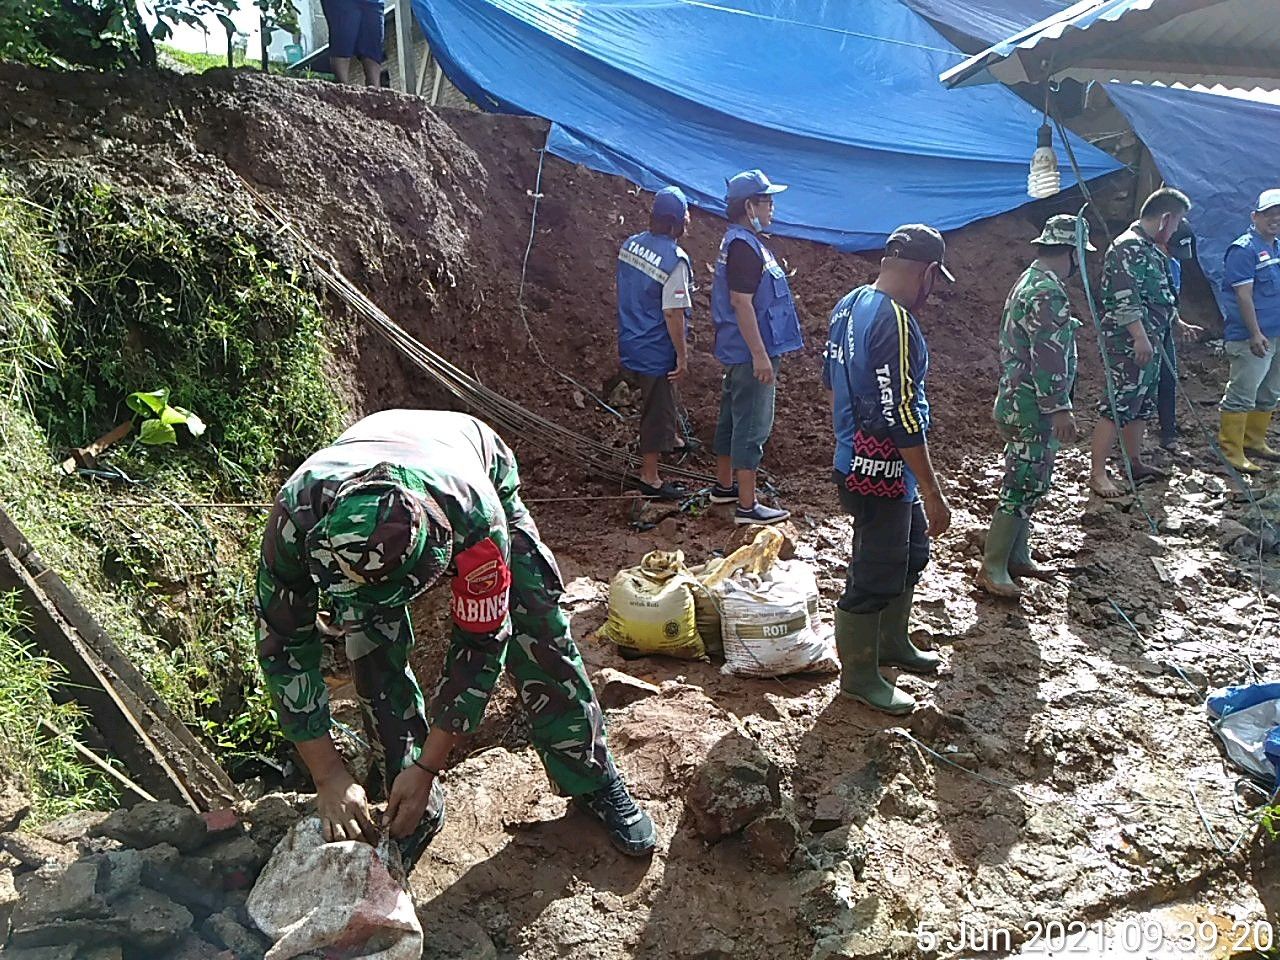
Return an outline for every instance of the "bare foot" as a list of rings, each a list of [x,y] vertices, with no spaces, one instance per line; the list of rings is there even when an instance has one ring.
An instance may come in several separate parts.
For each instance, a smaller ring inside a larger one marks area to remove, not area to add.
[[[1113,499],[1122,495],[1122,491],[1117,487],[1106,474],[1099,476],[1091,474],[1088,483],[1089,489],[1104,499]]]

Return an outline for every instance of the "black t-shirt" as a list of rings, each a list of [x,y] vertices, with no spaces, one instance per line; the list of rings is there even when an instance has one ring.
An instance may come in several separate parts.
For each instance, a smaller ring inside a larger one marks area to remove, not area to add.
[[[730,243],[726,259],[726,270],[728,286],[731,292],[754,295],[758,289],[764,268],[763,258],[743,239],[735,239]]]

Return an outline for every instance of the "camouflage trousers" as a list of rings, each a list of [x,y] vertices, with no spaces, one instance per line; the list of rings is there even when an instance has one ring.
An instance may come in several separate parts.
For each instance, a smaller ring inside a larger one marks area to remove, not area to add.
[[[1035,507],[1050,490],[1054,463],[1059,444],[1052,436],[1047,419],[1035,427],[1001,424],[999,428],[1005,441],[1004,456],[1004,472],[997,510],[1022,519],[1029,519]]]
[[[1154,418],[1165,337],[1163,332],[1147,333],[1156,351],[1154,358],[1144,368],[1137,365],[1133,340],[1126,329],[1103,334],[1103,341],[1112,385],[1115,395],[1115,408],[1113,412],[1110,398],[1104,393],[1098,405],[1099,415],[1123,427],[1137,420],[1147,421]]]
[[[604,718],[559,601],[564,587],[553,557],[537,536],[536,526],[526,516],[511,528],[511,630],[495,662],[485,666],[495,674],[505,669],[513,680],[532,729],[531,738],[549,776],[560,793],[571,796],[594,792],[618,776],[605,740]],[[430,728],[423,694],[408,662],[415,640],[407,608],[381,622],[347,626],[345,639],[354,681],[377,766],[382,768],[387,789],[398,773],[417,759]],[[475,655],[455,629],[437,696],[448,686],[451,669],[458,658]],[[477,725],[489,698],[480,695],[474,707]]]

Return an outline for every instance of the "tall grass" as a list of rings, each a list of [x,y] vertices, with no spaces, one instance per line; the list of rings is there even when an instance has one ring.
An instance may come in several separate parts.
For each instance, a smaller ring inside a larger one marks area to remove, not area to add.
[[[62,359],[55,322],[57,311],[66,309],[70,303],[51,237],[43,225],[48,213],[13,191],[5,179],[0,176],[0,390],[6,391],[9,399],[31,400],[34,381],[58,368]]]
[[[83,719],[75,704],[56,704],[51,694],[64,675],[61,666],[54,661],[37,655],[31,645],[27,622],[15,594],[4,593],[0,595],[0,781],[10,781],[33,801],[32,819],[36,822],[49,820],[76,809],[97,808],[108,805],[115,795],[104,777],[80,759],[72,747],[60,738],[51,738],[40,723],[42,719],[69,733],[77,732]]]

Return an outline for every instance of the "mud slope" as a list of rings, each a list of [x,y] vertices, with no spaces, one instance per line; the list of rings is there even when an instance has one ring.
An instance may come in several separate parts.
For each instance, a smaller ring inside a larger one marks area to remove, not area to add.
[[[937,680],[902,679],[923,707],[900,726],[838,699],[827,677],[755,682],[727,678],[710,664],[623,660],[596,638],[609,577],[653,547],[677,545],[693,560],[726,546],[734,531],[723,514],[669,517],[644,534],[630,528],[613,492],[514,437],[539,525],[563,563],[577,636],[592,671],[611,667],[661,686],[632,702],[612,687],[605,692],[617,758],[658,820],[663,844],[651,863],[623,862],[578,814],[548,792],[507,690],[498,693],[484,735],[450,776],[450,823],[414,876],[433,958],[794,958],[919,956],[917,925],[947,938],[964,918],[975,929],[1025,929],[1032,921],[1098,920],[1155,902],[1186,901],[1220,915],[1277,914],[1274,856],[1221,853],[1250,827],[1239,811],[1258,801],[1223,764],[1200,707],[1204,689],[1277,671],[1275,563],[1250,557],[1233,522],[1251,518],[1213,471],[1205,438],[1188,418],[1187,452],[1170,460],[1175,479],[1145,489],[1140,505],[1091,503],[1083,493],[1084,442],[1063,453],[1059,485],[1042,512],[1035,543],[1064,573],[1055,583],[1033,585],[1021,607],[997,605],[972,591],[972,575],[1001,469],[988,411],[996,375],[995,327],[1006,291],[1027,260],[1034,210],[975,225],[948,237],[957,283],[923,317],[932,352],[933,444],[956,514],[919,589],[916,639],[941,649],[945,663]],[[282,203],[375,301],[451,360],[539,412],[619,444],[632,432],[537,361],[527,339],[532,331],[549,362],[596,390],[614,371],[612,263],[619,238],[644,226],[646,201],[625,183],[546,158],[521,313],[517,297],[544,125],[530,120],[432,112],[395,94],[229,74],[157,81],[50,75],[0,65],[0,151],[24,171],[34,158],[76,164],[137,190],[210,191],[238,211],[233,170]],[[839,295],[871,275],[875,260],[779,240],[802,310],[809,346],[784,364],[777,429],[766,462],[797,517],[798,553],[818,567],[825,617],[839,594],[850,527],[835,511],[825,477],[830,450],[819,372],[826,313]],[[366,409],[440,400],[413,370],[335,315],[335,331]],[[699,276],[698,345],[685,398],[697,434],[708,437],[719,383],[709,348],[709,272],[721,224],[698,213],[687,239]],[[1186,389],[1199,418],[1209,419],[1224,365],[1204,346],[1185,351]],[[707,843],[706,793],[755,822],[746,834]],[[1079,396],[1085,430],[1100,389],[1094,342],[1084,336]],[[418,611],[427,673],[444,611],[430,601]],[[747,789],[752,775],[773,789]]]

